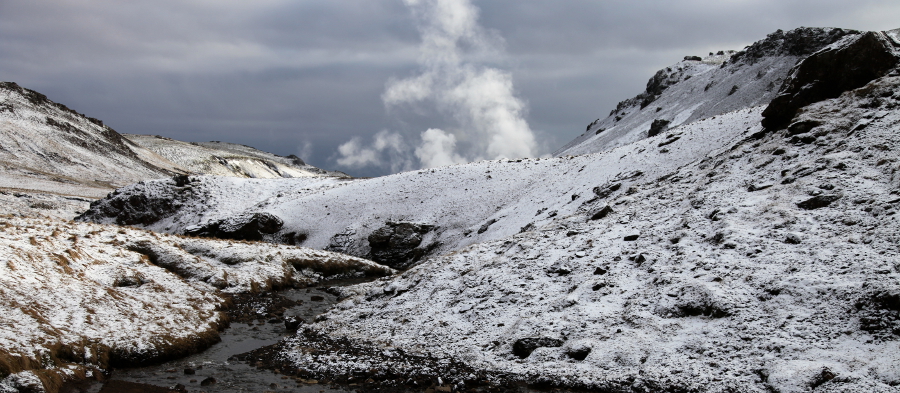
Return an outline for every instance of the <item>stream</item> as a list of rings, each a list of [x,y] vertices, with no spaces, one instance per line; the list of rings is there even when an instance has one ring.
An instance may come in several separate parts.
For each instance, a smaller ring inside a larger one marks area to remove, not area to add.
[[[97,383],[84,393],[101,393],[179,391],[170,388],[183,386],[187,392],[271,392],[324,393],[346,393],[351,391],[320,384],[306,384],[268,370],[261,370],[237,360],[229,360],[232,356],[273,344],[290,335],[283,322],[269,323],[263,320],[249,323],[233,323],[220,334],[221,342],[198,354],[152,366],[113,370],[104,384]],[[302,303],[287,310],[283,316],[296,316],[308,322],[337,302],[337,297],[324,291],[329,286],[349,285],[367,280],[358,279],[325,283],[316,287],[286,290],[278,293],[283,296]]]
[[[243,361],[235,360],[233,356],[278,343],[281,339],[294,334],[287,330],[284,323],[280,319],[269,322],[265,320],[242,323],[234,322],[220,334],[221,341],[201,353],[156,365],[136,368],[114,369],[103,383],[97,382],[70,392],[89,393],[161,393],[180,392],[203,393],[271,392],[320,393],[349,393],[358,392],[359,387],[345,387],[288,377],[269,370],[253,367]],[[367,281],[372,279],[351,279],[323,283],[315,287],[285,290],[277,294],[300,303],[284,311],[284,317],[295,316],[305,321],[313,321],[317,315],[325,312],[338,301],[336,296],[325,291],[328,287],[350,285]],[[535,393],[549,390],[535,390],[523,385],[513,390],[519,393]],[[570,392],[563,389],[550,389],[554,392]],[[425,391],[435,392],[434,388]]]

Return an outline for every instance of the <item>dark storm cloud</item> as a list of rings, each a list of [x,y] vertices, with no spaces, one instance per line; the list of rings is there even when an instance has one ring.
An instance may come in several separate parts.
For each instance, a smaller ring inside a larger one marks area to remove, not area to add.
[[[0,79],[17,82],[91,116],[100,118],[121,132],[155,134],[192,141],[221,140],[242,143],[284,155],[298,153],[311,145],[307,159],[318,166],[334,168],[336,147],[355,136],[370,136],[384,129],[415,132],[447,125],[433,112],[386,113],[381,97],[389,78],[407,78],[417,71],[419,31],[407,7],[399,0],[293,1],[129,1],[96,0],[44,1],[8,0],[0,3]],[[900,3],[881,0],[843,1],[574,1],[474,1],[480,12],[479,24],[503,39],[506,56],[490,59],[492,66],[511,72],[516,95],[528,104],[527,119],[538,138],[541,153],[550,152],[580,133],[588,122],[609,112],[616,102],[637,94],[653,73],[687,55],[722,49],[739,49],[777,29],[789,29],[801,26],[831,26],[883,31],[900,25]],[[357,174],[373,175],[384,173],[370,168]]]

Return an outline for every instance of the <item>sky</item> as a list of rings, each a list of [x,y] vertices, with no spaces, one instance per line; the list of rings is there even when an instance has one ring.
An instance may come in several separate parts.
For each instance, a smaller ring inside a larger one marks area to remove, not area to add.
[[[777,0],[594,0],[254,0],[131,0],[0,0],[0,80],[15,82],[89,116],[98,118],[121,133],[160,135],[187,141],[224,141],[248,145],[280,155],[296,154],[313,165],[361,176],[378,176],[401,171],[487,159],[546,156],[583,132],[587,124],[606,115],[620,101],[640,93],[654,72],[689,56],[730,49],[738,50],[778,29],[787,30],[802,26],[881,30],[900,28],[900,2],[893,0]]]

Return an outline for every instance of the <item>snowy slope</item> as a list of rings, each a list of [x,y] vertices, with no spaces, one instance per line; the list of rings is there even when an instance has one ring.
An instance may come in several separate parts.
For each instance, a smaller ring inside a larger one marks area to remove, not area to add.
[[[189,143],[159,136],[124,134],[125,138],[197,174],[201,174],[255,178],[282,178],[327,176],[348,177],[346,174],[324,170],[307,164],[295,156],[284,157],[261,151],[248,146],[221,142]]]
[[[819,124],[799,137],[786,130],[757,135],[675,171],[664,179],[644,178],[635,182],[635,192],[593,202],[597,206],[610,206],[613,211],[601,219],[573,210],[524,233],[475,245],[425,262],[399,276],[350,288],[347,299],[323,317],[308,333],[284,344],[284,358],[307,370],[367,374],[415,372],[451,359],[481,369],[527,381],[619,392],[900,392],[900,248],[900,169],[898,133],[900,126],[900,76],[880,78],[861,89],[806,107],[794,121]],[[318,335],[375,350],[340,354],[315,351]],[[445,371],[439,375],[447,384],[478,383],[476,376]],[[423,356],[421,363],[404,361],[404,356]],[[372,358],[352,354],[375,353]]]
[[[34,219],[0,216],[0,392],[25,391],[31,386],[55,392],[63,380],[77,380],[96,375],[111,366],[141,363],[190,354],[217,341],[219,327],[227,321],[220,311],[227,306],[221,293],[247,293],[318,282],[326,275],[343,274],[378,275],[392,274],[391,270],[369,261],[328,252],[267,244],[184,238],[132,229],[51,219]]]
[[[647,137],[654,121],[668,121],[668,128],[740,109],[768,104],[776,95],[782,82],[792,67],[801,59],[847,35],[857,35],[856,31],[840,29],[799,28],[786,32],[778,31],[739,52],[725,51],[696,59],[686,59],[658,72],[648,83],[646,91],[633,98],[623,101],[606,117],[590,124],[584,133],[555,152],[554,156],[575,155],[599,152],[634,142]]]
[[[656,179],[679,167],[728,147],[738,136],[755,132],[762,112],[762,107],[735,112],[672,129],[668,133],[600,154],[561,158],[487,161],[397,174],[380,178],[348,180],[329,178],[310,178],[269,180],[192,176],[189,184],[181,186],[173,179],[143,182],[125,187],[97,202],[79,219],[139,226],[158,231],[182,234],[192,227],[243,213],[267,212],[281,218],[285,224],[278,232],[266,237],[270,241],[287,242],[286,234],[306,234],[304,246],[337,250],[359,256],[368,255],[370,248],[368,237],[389,222],[408,222],[435,225],[436,229],[423,236],[422,244],[436,244],[433,253],[455,250],[471,244],[513,235],[526,227],[545,224],[560,216],[581,212],[591,207],[584,203],[598,198],[593,188],[618,185],[613,194],[625,194],[631,185]],[[161,207],[157,216],[149,218],[143,213]]]
[[[2,82],[0,86],[0,165],[0,188],[16,190],[36,191],[95,198],[103,196],[112,189],[141,180],[171,176],[185,171],[163,158],[130,142],[98,120],[84,116],[48,99],[44,95],[21,87],[12,82]]]

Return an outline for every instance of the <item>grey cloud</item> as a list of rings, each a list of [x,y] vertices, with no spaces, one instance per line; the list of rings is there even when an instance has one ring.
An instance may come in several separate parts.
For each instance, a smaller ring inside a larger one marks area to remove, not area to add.
[[[222,140],[243,143],[286,156],[313,145],[308,159],[312,164],[334,169],[336,147],[355,136],[370,138],[380,130],[417,131],[448,126],[438,113],[426,110],[386,111],[380,97],[389,78],[402,79],[415,74],[420,34],[410,12],[401,0],[293,1],[136,1],[90,0],[58,2],[12,0],[0,2],[0,78],[32,88],[83,113],[100,118],[121,132],[157,134],[193,141]],[[624,1],[476,0],[482,26],[501,37],[508,57],[488,60],[494,67],[511,72],[517,96],[528,104],[527,118],[543,151],[551,151],[582,132],[587,123],[606,114],[618,101],[637,94],[654,71],[679,60],[682,56],[722,49],[739,49],[775,30],[806,26],[833,26],[879,31],[900,26],[900,4],[887,0],[750,1],[689,0],[673,2],[640,0]],[[353,174],[380,175],[386,170],[364,170]]]

